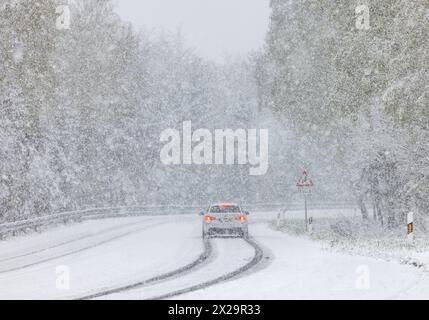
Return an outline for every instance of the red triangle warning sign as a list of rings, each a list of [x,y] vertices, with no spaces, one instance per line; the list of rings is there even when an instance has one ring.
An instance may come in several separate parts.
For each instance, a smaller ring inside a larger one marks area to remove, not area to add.
[[[301,176],[296,185],[298,187],[312,187],[314,186],[313,182],[309,176],[306,170],[304,170]]]

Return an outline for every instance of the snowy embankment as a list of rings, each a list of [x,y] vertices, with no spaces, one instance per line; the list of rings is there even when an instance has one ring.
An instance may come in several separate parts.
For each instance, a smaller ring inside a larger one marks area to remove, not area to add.
[[[406,225],[402,228],[392,230],[388,230],[376,221],[370,220],[364,220],[358,215],[340,211],[332,215],[324,215],[319,212],[309,213],[310,216],[314,216],[313,225],[313,232],[310,234],[305,232],[305,225],[302,218],[303,213],[295,212],[288,214],[279,221],[277,219],[270,222],[272,229],[284,232],[294,236],[303,237],[321,242],[324,248],[332,251],[343,252],[353,255],[367,256],[407,264],[424,269],[425,271],[429,272],[429,236],[422,227],[417,225],[414,233],[415,235],[413,242],[407,239],[407,232]]]

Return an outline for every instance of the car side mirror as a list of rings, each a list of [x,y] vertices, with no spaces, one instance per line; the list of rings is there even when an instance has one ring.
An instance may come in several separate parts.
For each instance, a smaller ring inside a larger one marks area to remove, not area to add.
[[[200,211],[199,214],[200,216],[204,216],[205,212],[204,211]]]

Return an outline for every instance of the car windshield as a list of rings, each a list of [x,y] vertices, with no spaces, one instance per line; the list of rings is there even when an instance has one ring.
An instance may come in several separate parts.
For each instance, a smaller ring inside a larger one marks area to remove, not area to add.
[[[240,211],[240,210],[239,206],[233,205],[218,205],[210,207],[210,211],[212,213],[239,213]]]

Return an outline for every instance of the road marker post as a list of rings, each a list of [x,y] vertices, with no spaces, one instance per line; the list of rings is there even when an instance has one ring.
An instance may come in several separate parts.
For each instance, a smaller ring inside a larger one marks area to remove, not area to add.
[[[413,216],[413,212],[409,212],[407,215],[407,238],[409,242],[413,242],[414,238],[414,225]]]
[[[277,229],[281,228],[280,227],[281,217],[281,209],[279,209],[277,216]]]
[[[287,209],[286,210],[286,206],[285,208],[280,208],[277,214],[277,228],[279,229],[281,225],[281,222],[284,221],[285,221],[285,213]]]
[[[308,222],[308,231],[310,234],[313,233],[313,217],[309,217]]]

